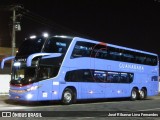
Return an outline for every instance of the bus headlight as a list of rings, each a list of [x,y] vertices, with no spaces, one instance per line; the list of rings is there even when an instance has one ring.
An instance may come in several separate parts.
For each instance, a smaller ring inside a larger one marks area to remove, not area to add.
[[[15,62],[14,65],[16,67],[20,67],[21,65],[21,63],[19,62]]]
[[[39,86],[33,86],[27,89],[28,92],[31,91],[35,90],[39,88]]]

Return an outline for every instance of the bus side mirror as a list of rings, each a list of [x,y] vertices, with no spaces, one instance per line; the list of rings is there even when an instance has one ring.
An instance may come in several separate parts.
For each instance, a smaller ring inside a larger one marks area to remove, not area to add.
[[[27,59],[27,67],[31,66],[32,62],[32,60],[36,57],[44,56],[41,58],[46,59],[47,58],[58,57],[62,55],[61,53],[34,53],[36,54],[31,54]]]
[[[11,57],[4,58],[1,63],[1,69],[5,68],[4,67],[4,63],[7,61],[11,60],[15,58],[15,56],[9,56]]]

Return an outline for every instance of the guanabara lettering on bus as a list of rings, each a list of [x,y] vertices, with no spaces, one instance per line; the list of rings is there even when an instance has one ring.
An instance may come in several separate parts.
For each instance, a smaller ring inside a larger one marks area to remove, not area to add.
[[[118,98],[127,97],[131,99],[131,100],[144,99],[148,96],[153,96],[158,94],[158,78],[159,74],[158,69],[159,63],[157,54],[129,48],[91,40],[78,37],[58,36],[54,36],[46,39],[42,37],[30,39],[25,40],[21,45],[18,50],[16,56],[7,57],[2,60],[1,65],[1,69],[3,69],[5,62],[9,60],[13,60],[12,71],[10,85],[9,95],[10,99],[16,100],[33,101],[60,100],[64,104],[70,104],[74,103],[78,100],[86,99],[105,98]]]

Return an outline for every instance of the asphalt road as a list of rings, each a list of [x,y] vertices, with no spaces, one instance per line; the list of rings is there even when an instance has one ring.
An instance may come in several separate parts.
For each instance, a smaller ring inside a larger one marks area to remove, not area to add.
[[[96,100],[82,101],[78,101],[78,103],[70,105],[63,105],[58,102],[39,102],[33,103],[23,102],[19,102],[8,100],[8,96],[1,96],[0,99],[0,111],[3,112],[15,112],[15,114],[12,114],[12,120],[15,119],[32,119],[33,115],[27,115],[29,114],[25,112],[32,112],[37,114],[38,118],[33,118],[38,120],[55,119],[68,119],[73,120],[94,119],[98,120],[100,119],[123,120],[130,120],[134,119],[139,120],[145,119],[146,120],[160,120],[160,96],[149,97],[145,100],[141,100],[131,101],[128,99],[112,99]],[[45,115],[49,116],[53,116],[51,117],[45,117]],[[17,117],[18,113],[21,115]],[[28,116],[32,118],[27,118]],[[1,119],[6,119],[4,118],[0,118]]]

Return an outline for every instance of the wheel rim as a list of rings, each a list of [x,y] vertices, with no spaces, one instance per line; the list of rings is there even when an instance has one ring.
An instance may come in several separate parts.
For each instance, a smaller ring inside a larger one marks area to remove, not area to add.
[[[140,91],[140,95],[141,99],[143,99],[145,95],[144,91]]]
[[[72,99],[72,96],[70,92],[65,92],[64,94],[64,98],[65,102],[69,103]]]
[[[135,99],[136,99],[137,95],[136,91],[132,91],[132,98]]]

